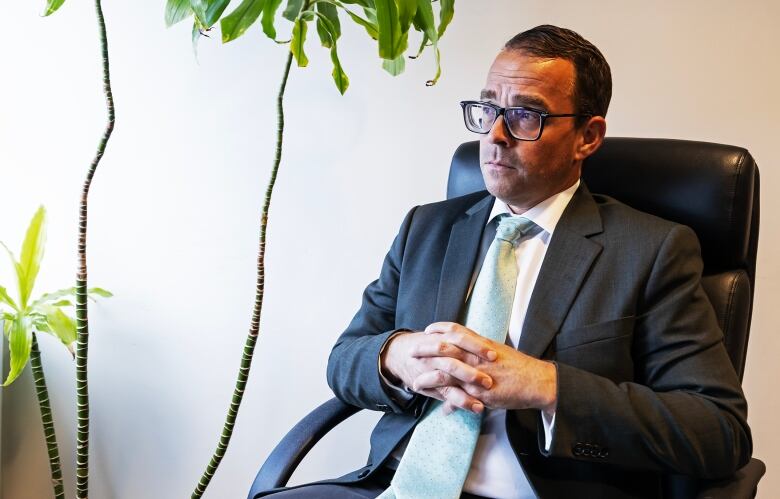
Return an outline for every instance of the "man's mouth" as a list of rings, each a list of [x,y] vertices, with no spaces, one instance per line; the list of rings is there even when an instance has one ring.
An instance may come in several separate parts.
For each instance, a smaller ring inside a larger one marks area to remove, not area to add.
[[[514,168],[514,167],[507,163],[497,160],[490,160],[484,164],[489,165],[498,168]]]

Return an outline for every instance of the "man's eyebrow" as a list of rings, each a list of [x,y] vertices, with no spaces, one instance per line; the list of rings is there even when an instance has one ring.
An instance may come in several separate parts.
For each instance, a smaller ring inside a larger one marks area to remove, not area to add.
[[[539,97],[524,95],[514,95],[509,99],[510,103],[510,106],[520,106],[533,108],[541,110],[546,110],[550,108],[546,101]],[[481,91],[480,96],[480,100],[491,100],[495,101],[497,98],[497,93],[493,90],[486,89]]]
[[[495,100],[496,98],[496,92],[492,90],[488,90],[486,89],[481,91],[480,96],[480,100]]]
[[[533,108],[541,110],[548,110],[549,106],[546,101],[539,97],[534,96],[520,95],[514,95],[510,99],[510,106],[520,106]]]

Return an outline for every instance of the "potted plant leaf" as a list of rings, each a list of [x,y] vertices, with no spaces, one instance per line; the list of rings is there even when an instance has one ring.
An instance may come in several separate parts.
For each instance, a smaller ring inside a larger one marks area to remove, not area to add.
[[[72,287],[41,295],[35,300],[31,299],[44,254],[46,239],[46,211],[42,205],[31,219],[17,260],[13,253],[4,243],[0,242],[11,260],[16,280],[17,295],[15,300],[8,292],[6,287],[0,286],[0,317],[3,321],[3,332],[8,339],[10,359],[10,370],[2,386],[8,386],[16,380],[29,362],[31,368],[41,415],[51,472],[51,477],[55,498],[64,498],[59,452],[46,381],[36,334],[45,333],[54,336],[75,356],[74,345],[77,335],[76,320],[66,311],[73,308],[76,289]],[[92,297],[110,297],[112,293],[100,288],[90,288],[87,294]]]

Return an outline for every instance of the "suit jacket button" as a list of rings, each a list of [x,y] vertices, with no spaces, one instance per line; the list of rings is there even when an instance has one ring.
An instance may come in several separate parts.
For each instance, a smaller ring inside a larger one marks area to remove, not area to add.
[[[572,447],[572,451],[575,456],[582,456],[584,452],[584,447],[582,443],[577,443]]]
[[[370,472],[371,471],[370,468],[368,469],[366,469],[360,472],[357,476],[358,479],[361,479],[367,476]]]
[[[609,452],[607,448],[602,448],[598,454],[598,457],[601,458],[606,458],[609,454]]]
[[[376,405],[377,409],[384,411],[388,411],[389,410],[389,406],[384,404],[378,404]]]

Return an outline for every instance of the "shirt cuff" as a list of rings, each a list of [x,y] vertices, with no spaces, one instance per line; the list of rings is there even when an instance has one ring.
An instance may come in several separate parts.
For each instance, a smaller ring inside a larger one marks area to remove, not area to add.
[[[397,403],[402,406],[403,406],[414,398],[415,393],[407,387],[400,387],[390,382],[384,375],[381,368],[381,357],[386,347],[395,336],[402,333],[411,332],[411,330],[402,329],[397,331],[389,336],[381,348],[377,360],[377,368],[383,387],[388,395]]]
[[[541,411],[542,420],[544,429],[544,434],[545,438],[544,443],[545,451],[548,452],[550,451],[552,440],[556,413],[555,412],[549,417],[545,411]]]

